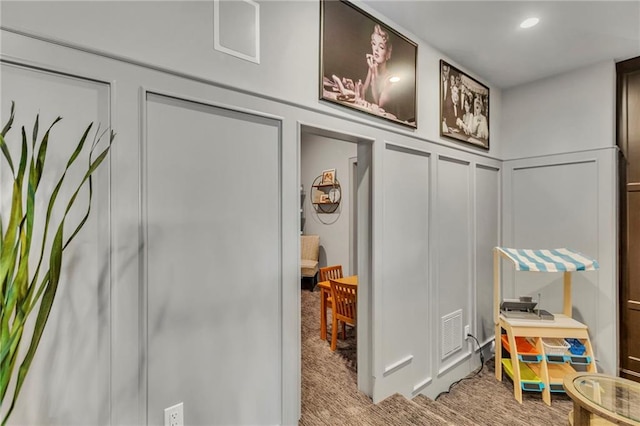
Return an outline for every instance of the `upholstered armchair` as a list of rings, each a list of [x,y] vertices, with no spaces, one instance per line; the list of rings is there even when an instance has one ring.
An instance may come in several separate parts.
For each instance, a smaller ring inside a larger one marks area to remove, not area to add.
[[[301,235],[301,272],[302,282],[311,281],[311,284],[309,290],[313,290],[313,289],[317,283],[317,276],[319,268],[319,243],[320,239],[319,235]]]

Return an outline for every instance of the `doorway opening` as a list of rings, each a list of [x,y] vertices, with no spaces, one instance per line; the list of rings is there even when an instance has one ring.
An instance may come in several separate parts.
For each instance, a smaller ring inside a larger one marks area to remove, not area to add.
[[[351,383],[357,383],[360,397],[369,398],[372,393],[371,354],[372,350],[370,326],[371,320],[371,213],[372,209],[371,198],[372,189],[371,178],[373,140],[308,125],[299,125],[299,179],[301,187],[301,235],[320,235],[320,246],[318,259],[319,267],[342,265],[343,276],[357,276],[357,326],[351,330],[347,326],[347,337],[341,341],[339,333],[337,351],[331,351],[331,322],[328,321],[326,340],[321,338],[320,322],[320,292],[317,285],[312,291],[301,288],[301,349],[302,389],[301,400],[303,412],[306,404],[314,404],[318,399],[311,389],[317,389],[313,382],[315,376],[318,380],[334,374],[332,360],[343,363],[351,375]],[[340,185],[340,205],[326,213],[317,206],[321,202],[314,188],[318,180],[328,170],[333,172],[333,176]],[[331,308],[327,306],[327,318],[331,318]],[[333,398],[331,390],[327,389],[328,395]],[[342,398],[336,393],[335,398]]]

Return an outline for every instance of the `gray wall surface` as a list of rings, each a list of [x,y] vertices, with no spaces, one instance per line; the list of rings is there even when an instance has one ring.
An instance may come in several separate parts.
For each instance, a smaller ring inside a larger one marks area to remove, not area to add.
[[[615,146],[615,65],[608,61],[583,67],[573,72],[551,77],[505,91],[502,97],[502,139],[510,143],[502,143],[500,156],[504,159],[513,159],[588,150]]]
[[[339,264],[343,266],[343,274],[350,275],[354,274],[350,269],[351,262],[350,243],[352,237],[351,220],[353,195],[349,159],[357,157],[357,144],[353,142],[343,141],[306,132],[302,134],[300,143],[301,157],[300,163],[301,179],[305,194],[303,209],[304,213],[304,234],[320,234],[320,267]],[[340,204],[334,213],[318,213],[312,203],[313,192],[311,187],[315,179],[326,169],[336,169],[336,176],[340,184],[342,197]]]
[[[411,397],[421,393],[433,397],[478,366],[477,349],[443,326],[443,316],[461,310],[460,326],[468,325],[484,346],[491,341],[491,248],[497,245],[567,245],[597,257],[604,268],[574,284],[574,311],[589,325],[604,372],[611,372],[616,360],[615,287],[615,156],[607,154],[613,145],[613,64],[601,64],[504,93],[491,87],[491,150],[487,152],[439,138],[437,62],[444,56],[419,39],[417,131],[318,101],[319,6],[317,2],[260,2],[260,65],[214,50],[212,2],[1,2],[2,120],[6,120],[9,100],[15,98],[28,117],[38,110],[51,116],[64,113],[73,133],[94,119],[118,132],[103,184],[97,190],[94,223],[84,230],[93,258],[82,265],[85,288],[70,285],[56,307],[64,327],[53,327],[25,386],[13,420],[19,424],[159,424],[163,408],[184,400],[187,424],[296,424],[300,410],[299,189],[305,178],[302,169],[302,127],[324,129],[347,140],[368,141],[352,145],[371,156],[367,173],[371,199],[364,226],[372,245],[359,248],[358,268],[366,310],[359,326],[359,352],[368,351],[358,376],[366,375],[364,386],[376,402],[396,392]],[[504,276],[506,292],[544,291],[549,300],[556,290],[544,282],[530,284]],[[583,111],[559,108],[553,118],[539,111],[574,93],[582,93]],[[586,211],[585,218],[556,227],[547,226],[552,216],[576,216]],[[537,132],[543,126],[562,136],[551,143]],[[596,195],[581,196],[582,180],[597,188]],[[562,132],[569,123],[595,131]],[[251,408],[233,396],[253,395]],[[51,389],[61,376],[68,378],[67,387]],[[581,139],[594,154],[579,152]],[[50,356],[58,362],[50,368],[45,360]],[[549,216],[535,216],[543,205]],[[443,344],[454,348],[443,358]],[[555,177],[563,183],[551,192]],[[78,353],[78,337],[87,344]],[[527,121],[532,114],[543,123]],[[575,292],[582,282],[586,293]]]
[[[509,138],[509,144],[503,144],[504,165],[503,244],[510,247],[537,248],[570,247],[597,259],[601,268],[598,272],[573,274],[573,317],[588,325],[599,370],[613,375],[617,370],[617,287],[617,151],[615,139],[615,65],[611,62],[603,62],[506,91],[503,95],[503,135]],[[521,294],[542,295],[544,308],[552,312],[560,311],[562,278],[553,274],[514,274],[507,265],[503,265],[506,290],[516,296]]]
[[[17,424],[101,424],[108,419],[109,382],[110,308],[108,296],[110,283],[109,252],[109,172],[107,164],[97,172],[94,188],[92,214],[81,232],[65,252],[65,261],[56,298],[41,343],[22,390],[18,410],[13,421]],[[20,157],[20,128],[24,126],[30,142],[37,113],[40,120],[39,141],[58,115],[65,117],[51,130],[47,160],[36,200],[41,213],[35,215],[33,253],[39,252],[48,200],[72,153],[89,123],[95,122],[88,144],[92,140],[98,123],[109,123],[110,89],[108,84],[37,71],[3,63],[0,67],[2,100],[2,124],[6,123],[10,110],[10,100],[16,101],[16,120],[7,136],[16,168]],[[57,207],[53,212],[46,248],[50,246],[67,202],[84,175],[82,168],[88,161],[88,147],[67,174],[63,190],[59,193]],[[0,170],[2,185],[0,208],[4,225],[11,205],[11,172],[3,160]],[[86,187],[79,196],[65,224],[65,230],[71,230],[78,224],[85,212],[88,194]],[[25,328],[24,341],[31,335],[35,323],[30,321]],[[32,253],[30,260],[31,272],[35,270],[37,259]],[[45,258],[40,275],[41,280],[48,267],[48,258]]]
[[[143,170],[143,224],[148,248],[145,264],[148,344],[145,356],[148,361],[148,423],[163,423],[162,409],[184,401],[190,424],[208,424],[212,418],[221,424],[281,423],[279,405],[281,397],[280,323],[281,262],[280,243],[280,121],[150,94],[146,100],[146,139],[144,143],[146,164]],[[238,176],[254,176],[259,184],[255,186]],[[254,382],[243,377],[261,378]]]

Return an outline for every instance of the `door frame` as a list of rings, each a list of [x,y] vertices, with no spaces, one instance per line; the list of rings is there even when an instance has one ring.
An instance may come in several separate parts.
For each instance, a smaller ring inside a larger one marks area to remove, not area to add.
[[[355,160],[358,164],[357,171],[348,189],[357,188],[357,194],[350,198],[358,203],[351,207],[357,212],[354,218],[357,224],[356,228],[354,246],[357,256],[356,262],[359,281],[357,310],[358,314],[357,353],[357,380],[358,390],[371,397],[373,392],[372,361],[373,354],[372,311],[372,286],[373,266],[372,259],[373,249],[372,226],[373,196],[372,174],[373,160],[373,144],[376,139],[315,125],[298,122],[298,137],[297,144],[298,160],[296,189],[301,187],[301,142],[304,134],[314,134],[357,144],[357,156]],[[298,284],[298,297],[301,290]],[[350,166],[350,178],[353,170]],[[348,162],[352,166],[352,158]]]
[[[640,73],[640,56],[616,64],[616,141],[618,148],[618,186],[619,254],[618,264],[619,268],[618,308],[619,369],[618,374],[623,377],[640,382],[640,371],[632,370],[629,365],[631,362],[640,365],[630,354],[631,337],[627,331],[631,326],[630,310],[638,311],[637,301],[632,301],[631,283],[632,275],[630,260],[633,256],[629,248],[631,227],[633,223],[629,220],[628,212],[629,208],[628,194],[639,191],[636,183],[628,183],[628,166],[633,162],[633,158],[629,158],[630,153],[629,116],[635,114],[627,108],[629,94],[627,85],[628,81],[628,75]]]

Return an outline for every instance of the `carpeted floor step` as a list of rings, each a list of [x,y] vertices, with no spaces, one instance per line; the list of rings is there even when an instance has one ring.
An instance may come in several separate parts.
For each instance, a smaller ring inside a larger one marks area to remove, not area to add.
[[[570,399],[564,394],[552,394],[552,403],[549,407],[542,401],[541,392],[523,392],[523,404],[518,403],[513,396],[513,383],[505,378],[502,382],[495,379],[494,359],[489,359],[485,365],[483,371],[472,380],[464,380],[452,388],[451,392],[440,397],[437,402],[444,405],[481,425],[488,424],[496,426],[517,426],[566,424],[567,413],[572,405]]]
[[[446,406],[423,395],[417,395],[412,401],[427,410],[435,413],[452,423],[458,426],[478,426],[476,422],[471,420],[461,413]]]
[[[394,425],[419,425],[442,426],[452,426],[455,424],[449,422],[436,413],[425,409],[421,406],[406,398],[398,394],[394,394],[377,404],[366,408],[361,415],[354,418],[354,422],[349,424],[354,426],[359,425],[383,426]]]
[[[450,393],[438,398],[438,403],[443,405],[473,420],[478,424],[505,425],[507,421],[509,426],[535,424],[526,412],[520,412],[517,406],[518,404],[510,393],[504,391],[498,392],[499,388],[503,388],[504,384],[494,379],[493,380],[469,381],[462,381],[452,389]],[[500,397],[491,398],[499,394]]]
[[[301,304],[302,379],[301,383],[302,411],[299,426],[426,426],[434,425],[467,426],[474,424],[482,426],[532,426],[565,425],[573,402],[564,394],[553,394],[551,407],[543,402],[540,393],[525,393],[522,404],[517,403],[513,395],[513,383],[505,377],[502,382],[495,379],[495,359],[488,359],[482,370],[453,386],[448,394],[443,394],[433,405],[433,401],[424,401],[421,396],[409,401],[400,395],[393,395],[376,405],[372,404],[371,399],[357,389],[357,366],[356,333],[348,331],[346,340],[338,339],[337,351],[330,351],[330,342],[319,339],[319,292],[302,291]]]

